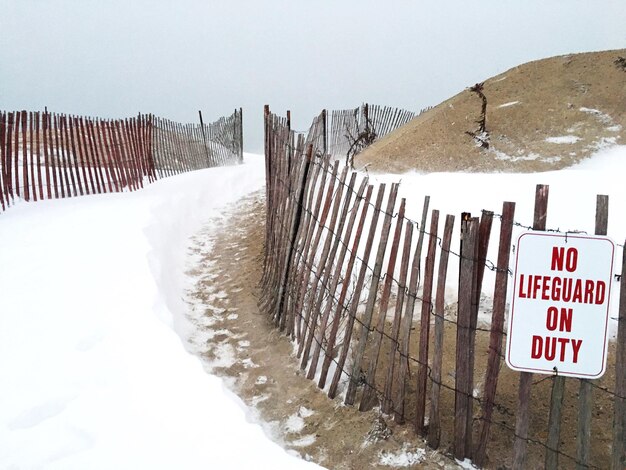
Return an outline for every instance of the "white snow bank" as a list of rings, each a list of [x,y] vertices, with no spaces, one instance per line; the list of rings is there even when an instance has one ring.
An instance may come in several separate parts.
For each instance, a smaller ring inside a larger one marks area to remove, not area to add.
[[[580,137],[573,135],[564,135],[566,136],[549,137],[544,140],[549,143],[560,144],[573,144],[581,140]]]
[[[605,124],[611,124],[613,121],[611,117],[607,114],[597,109],[583,107],[579,107],[579,111],[593,116],[599,121]]]
[[[263,158],[247,156],[245,165],[205,170],[165,179],[135,193],[101,195],[34,203],[20,203],[0,216],[0,374],[3,383],[0,415],[0,469],[120,469],[297,468],[314,466],[291,456],[267,438],[259,426],[248,422],[245,405],[222,386],[221,380],[204,372],[199,361],[187,353],[173,327],[181,328],[183,269],[187,237],[222,206],[263,185]]]
[[[519,101],[513,101],[511,102],[507,102],[496,107],[499,108],[504,108],[508,107],[513,106],[520,103]]]
[[[400,452],[396,453],[386,452],[381,452],[379,456],[379,465],[383,466],[400,467],[404,467],[415,466],[424,461],[426,453],[424,449],[418,448],[413,451],[409,450],[409,446],[405,444]]]

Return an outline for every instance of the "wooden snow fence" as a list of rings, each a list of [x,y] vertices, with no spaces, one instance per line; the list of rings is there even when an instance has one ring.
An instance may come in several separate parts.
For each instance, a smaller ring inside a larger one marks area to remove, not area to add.
[[[289,120],[265,111],[266,237],[260,307],[274,325],[295,341],[301,370],[332,398],[338,397],[365,412],[379,406],[379,412],[401,425],[407,421],[434,449],[442,449],[461,461],[470,458],[477,466],[489,468],[625,468],[626,326],[626,292],[621,297],[617,340],[609,352],[610,371],[596,381],[514,372],[503,365],[503,343],[514,229],[546,230],[548,186],[537,185],[533,227],[527,227],[515,220],[515,202],[504,202],[500,214],[484,210],[478,218],[469,214],[440,216],[426,195],[420,222],[405,217],[406,201],[398,197],[398,184],[371,186],[367,177],[350,171],[324,151],[325,142],[290,131]],[[450,263],[458,264],[457,302],[446,305],[446,288]],[[598,195],[596,233],[606,234],[608,197]],[[487,256],[490,243],[497,245],[497,260],[491,261]],[[481,291],[494,290],[490,303],[481,302]],[[492,272],[493,286],[483,286],[487,269]],[[460,225],[460,240],[453,240],[454,224]],[[319,126],[320,116],[311,127]]]
[[[0,205],[4,211],[18,199],[33,201],[124,191],[133,191],[159,178],[197,169],[240,162],[243,156],[242,137],[242,110],[236,110],[234,114],[209,125],[182,125],[149,115],[139,115],[135,118],[108,120],[45,112],[0,112]]]
[[[385,106],[373,105],[366,103],[354,109],[336,110],[329,111],[324,110],[315,118],[306,135],[305,145],[312,145],[314,149],[322,154],[328,154],[338,159],[344,159],[350,154],[356,154],[374,141],[380,139],[396,129],[406,124],[417,115],[413,112],[402,109]],[[370,139],[362,139],[366,134]]]

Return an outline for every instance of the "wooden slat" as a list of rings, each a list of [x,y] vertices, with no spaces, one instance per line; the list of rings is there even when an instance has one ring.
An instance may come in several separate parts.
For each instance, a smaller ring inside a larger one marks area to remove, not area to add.
[[[557,376],[553,378],[550,403],[550,408],[548,424],[548,435],[546,443],[546,447],[544,467],[548,470],[556,470],[558,467],[558,458],[560,443],[561,420],[563,399],[565,386],[565,376]]]
[[[43,133],[43,152],[44,164],[46,172],[46,195],[48,199],[52,199],[52,179],[50,175],[50,134],[49,130],[50,124],[50,113],[45,112],[42,117],[43,125],[42,131]]]
[[[472,290],[473,292],[470,322],[469,346],[468,357],[468,390],[473,391],[474,385],[475,345],[477,322],[483,280],[493,218],[493,212],[489,211],[482,211],[479,228],[478,237],[475,249],[475,253],[476,260]],[[467,457],[471,457],[473,448],[474,400],[468,400],[466,440],[466,448],[465,453]]]
[[[19,198],[23,193],[20,188],[19,169],[19,144],[21,115],[20,111],[15,113],[14,134],[14,163],[13,167],[14,175],[14,187],[15,195]]]
[[[518,393],[518,403],[516,419],[513,464],[513,470],[522,470],[526,468],[526,460],[529,420],[529,413],[532,379],[532,373],[525,372],[521,372]],[[549,189],[549,185],[537,185],[535,196],[535,204],[533,224],[533,230],[546,230],[546,225]]]
[[[41,163],[41,152],[40,129],[40,112],[35,112],[33,116],[34,124],[33,122],[35,137],[35,149],[36,157],[37,179],[37,183],[39,199],[42,200],[44,199],[43,192],[43,183]]]
[[[470,214],[464,213],[461,222],[461,252],[458,294],[457,333],[456,354],[455,399],[454,440],[454,455],[456,459],[464,460],[466,456],[467,428],[469,403],[472,398],[472,391],[469,387],[470,379],[468,356],[470,345],[472,308],[476,245],[479,225],[478,218],[471,218]]]
[[[9,202],[8,197],[8,193],[6,190],[6,152],[5,148],[6,142],[6,112],[0,112],[0,200],[3,212],[8,206]]]
[[[53,118],[54,135],[55,149],[55,171],[58,176],[58,181],[60,190],[61,198],[65,198],[66,196],[65,175],[63,171],[63,165],[62,142],[60,138],[59,123],[59,115],[54,113]]]
[[[30,143],[29,147],[30,171],[30,176],[31,188],[30,192],[32,196],[34,201],[38,201],[37,192],[37,187],[35,175],[35,159],[34,130],[33,126],[34,122],[33,112],[28,112],[29,120],[29,131]]]
[[[49,155],[50,171],[52,175],[52,187],[55,198],[59,198],[59,181],[60,177],[59,173],[58,154],[58,137],[55,124],[56,114],[48,114],[48,133]]]
[[[423,206],[421,222],[419,228],[418,242],[415,251],[411,266],[407,300],[404,316],[401,322],[399,351],[400,361],[397,379],[397,394],[394,403],[394,419],[396,423],[400,424],[404,423],[404,409],[406,386],[406,380],[409,370],[409,366],[408,362],[410,334],[413,322],[414,308],[418,290],[420,277],[420,268],[422,248],[430,198],[429,196],[425,196]]]
[[[6,149],[5,161],[6,165],[6,177],[5,184],[7,188],[7,192],[14,203],[15,197],[16,196],[14,191],[13,180],[12,150],[13,150],[12,146],[13,144],[12,139],[14,123],[14,113],[9,111],[7,122]]]
[[[508,270],[511,247],[512,229],[514,220],[515,202],[503,202],[496,276],[494,291],[488,359],[485,377],[485,386],[481,419],[481,429],[479,433],[479,440],[474,455],[473,460],[477,466],[483,467],[486,459],[486,451],[489,438],[499,374],[504,326],[508,279]]]
[[[435,313],[432,373],[431,404],[429,415],[428,438],[428,443],[432,448],[437,449],[440,443],[441,426],[440,423],[440,396],[442,373],[444,330],[445,300],[445,292],[449,255],[453,228],[455,217],[447,214],[445,223],[439,264],[436,297],[435,300]]]
[[[143,182],[144,178],[148,178],[149,182],[149,174],[146,163],[144,151],[142,147],[142,138],[140,123],[140,116],[133,118],[129,120],[134,150],[136,154],[140,176],[140,180],[143,187]]]
[[[418,434],[424,434],[424,423],[426,404],[426,391],[428,375],[428,360],[431,316],[431,312],[433,308],[432,301],[432,295],[438,228],[439,214],[439,210],[433,210],[431,214],[431,221],[429,237],[429,242],[425,266],[425,272],[422,299],[422,304],[420,324],[420,338],[417,371],[416,402],[416,410],[415,429]]]
[[[592,381],[585,379],[580,379],[578,403],[579,407],[576,438],[577,440],[577,457],[576,470],[582,470],[589,467],[591,456],[591,429],[593,398],[593,394]],[[607,235],[608,221],[609,195],[597,195],[596,201],[595,230],[595,235]]]

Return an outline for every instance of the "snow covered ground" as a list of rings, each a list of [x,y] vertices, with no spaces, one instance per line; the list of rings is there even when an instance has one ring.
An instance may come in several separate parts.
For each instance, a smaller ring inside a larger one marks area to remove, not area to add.
[[[0,374],[2,385],[0,404],[0,469],[134,469],[285,468],[316,467],[288,454],[265,436],[260,426],[248,421],[249,412],[239,399],[224,388],[220,379],[205,373],[198,359],[187,353],[178,334],[184,307],[181,298],[187,238],[226,204],[263,185],[263,157],[248,157],[242,166],[209,169],[162,180],[139,192],[92,196],[34,203],[20,203],[0,216]]]
[[[263,158],[247,156],[245,165],[204,170],[165,179],[134,193],[101,195],[17,205],[0,215],[0,371],[2,383],[0,406],[0,469],[182,468],[295,468],[312,465],[289,455],[264,435],[260,426],[248,421],[249,415],[241,400],[223,388],[221,380],[204,372],[199,361],[187,352],[179,335],[185,336],[183,291],[187,239],[225,205],[263,186]],[[610,194],[609,236],[621,244],[626,236],[626,188],[619,177],[626,171],[626,146],[605,150],[572,169],[538,174],[440,174],[370,175],[372,183],[397,181],[401,177],[400,197],[407,197],[407,216],[419,221],[423,195],[431,195],[431,208],[458,215],[465,210],[479,216],[481,208],[499,212],[504,199],[517,202],[516,221],[531,226],[535,184],[551,184],[547,227],[593,232],[596,194]],[[448,284],[454,284],[456,263],[451,262]],[[617,249],[616,272],[621,269],[621,249]],[[496,242],[492,242],[489,258],[495,260]],[[617,307],[618,289],[614,289],[613,310]],[[494,284],[487,273],[485,286]],[[514,242],[523,229],[516,227]]]

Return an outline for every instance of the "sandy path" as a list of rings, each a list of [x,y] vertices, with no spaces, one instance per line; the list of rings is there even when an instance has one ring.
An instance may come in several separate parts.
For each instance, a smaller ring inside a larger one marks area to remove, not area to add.
[[[339,399],[331,400],[300,373],[290,340],[280,334],[259,311],[257,304],[261,274],[264,212],[260,193],[240,201],[221,218],[210,222],[192,241],[190,251],[193,266],[189,271],[191,285],[185,297],[190,307],[190,320],[196,327],[189,340],[191,348],[199,354],[207,370],[224,378],[226,384],[250,406],[270,437],[301,457],[334,469],[401,468],[410,466],[428,469],[446,469],[459,468],[455,463],[438,452],[427,449],[422,441],[416,438],[410,426],[397,427],[376,412],[361,413],[352,408],[343,406]]]

